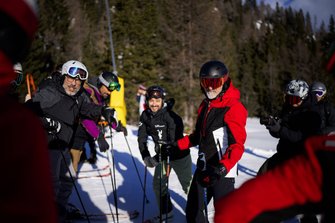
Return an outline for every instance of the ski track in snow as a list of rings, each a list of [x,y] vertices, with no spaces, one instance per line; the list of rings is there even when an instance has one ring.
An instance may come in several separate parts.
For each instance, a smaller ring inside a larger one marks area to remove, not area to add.
[[[109,165],[107,154],[98,152],[96,165],[92,165],[88,163],[79,164],[79,178],[76,184],[81,199],[88,214],[99,214],[116,212],[114,204],[117,203],[119,213],[127,215],[127,211],[139,210],[140,214],[137,218],[130,220],[123,216],[119,218],[119,222],[133,222],[140,223],[142,218],[143,190],[132,159],[131,153],[138,169],[142,183],[144,185],[144,165],[140,155],[137,143],[137,127],[127,125],[128,133],[127,140],[130,146],[131,154],[125,138],[123,134],[114,132],[112,140],[116,174],[115,177],[117,188],[116,192],[118,200],[114,202],[114,196],[111,182],[113,174],[113,165]],[[248,118],[246,127],[247,131],[247,139],[245,145],[245,151],[238,165],[239,175],[236,179],[235,187],[238,187],[247,180],[253,178],[264,161],[274,153],[278,140],[270,136],[265,127],[259,124],[259,119],[255,118]],[[172,170],[169,181],[169,189],[174,209],[174,213],[173,222],[181,223],[186,222],[184,208],[185,210],[187,196],[183,192],[175,173]],[[159,213],[156,200],[153,191],[152,184],[154,168],[148,168],[146,187],[146,194],[149,201],[145,206],[144,219],[149,219],[155,216]],[[74,187],[70,202],[76,205],[79,209],[83,209]],[[98,220],[91,219],[90,222],[95,223],[103,223],[114,222],[110,216],[102,217]],[[194,171],[197,158],[197,148],[191,148],[191,153]],[[211,201],[208,205],[209,217],[210,222],[212,222],[213,214],[213,205]],[[154,154],[152,141],[149,141],[148,145],[151,155]],[[86,220],[78,220],[74,222],[89,222]],[[111,138],[107,137],[107,141],[111,144]],[[97,177],[102,174],[105,177]]]

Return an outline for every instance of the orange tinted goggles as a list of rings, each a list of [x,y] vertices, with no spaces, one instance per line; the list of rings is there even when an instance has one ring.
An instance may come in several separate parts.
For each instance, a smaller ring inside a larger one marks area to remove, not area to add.
[[[299,104],[302,100],[303,99],[298,96],[291,95],[287,95],[286,94],[285,99],[290,105]]]
[[[210,86],[213,90],[214,89],[221,87],[224,83],[224,78],[222,77],[220,78],[201,78],[200,83],[203,88],[208,89]]]

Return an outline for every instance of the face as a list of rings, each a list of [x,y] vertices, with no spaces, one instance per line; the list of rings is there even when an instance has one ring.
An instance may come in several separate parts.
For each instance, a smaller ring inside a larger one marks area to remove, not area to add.
[[[82,81],[78,78],[73,78],[67,75],[66,75],[64,80],[63,87],[65,91],[68,95],[73,96],[80,90]]]
[[[163,103],[163,99],[161,98],[152,98],[148,100],[148,105],[150,110],[155,113],[155,112],[159,111],[162,107]]]
[[[213,99],[217,97],[220,93],[222,91],[223,85],[221,85],[221,86],[215,89],[211,88],[213,87],[204,88],[204,90],[208,99]]]
[[[103,98],[106,99],[110,96],[111,92],[105,85],[102,85],[99,89],[100,92]]]

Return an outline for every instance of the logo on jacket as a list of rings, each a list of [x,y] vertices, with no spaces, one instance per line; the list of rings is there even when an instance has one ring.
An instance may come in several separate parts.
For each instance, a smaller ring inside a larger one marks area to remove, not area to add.
[[[157,131],[159,139],[161,140],[162,138],[162,134],[163,130],[159,130],[159,128]]]

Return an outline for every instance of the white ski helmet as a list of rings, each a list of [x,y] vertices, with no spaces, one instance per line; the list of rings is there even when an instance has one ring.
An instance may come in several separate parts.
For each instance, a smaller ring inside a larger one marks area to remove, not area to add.
[[[63,64],[62,69],[62,75],[67,75],[74,78],[80,77],[78,78],[83,81],[88,79],[88,72],[86,66],[80,62],[75,60],[70,60]]]
[[[307,96],[309,91],[309,87],[307,83],[305,81],[301,80],[291,80],[287,85],[285,90],[285,94],[288,95],[297,96],[301,98],[301,99],[305,99]]]

